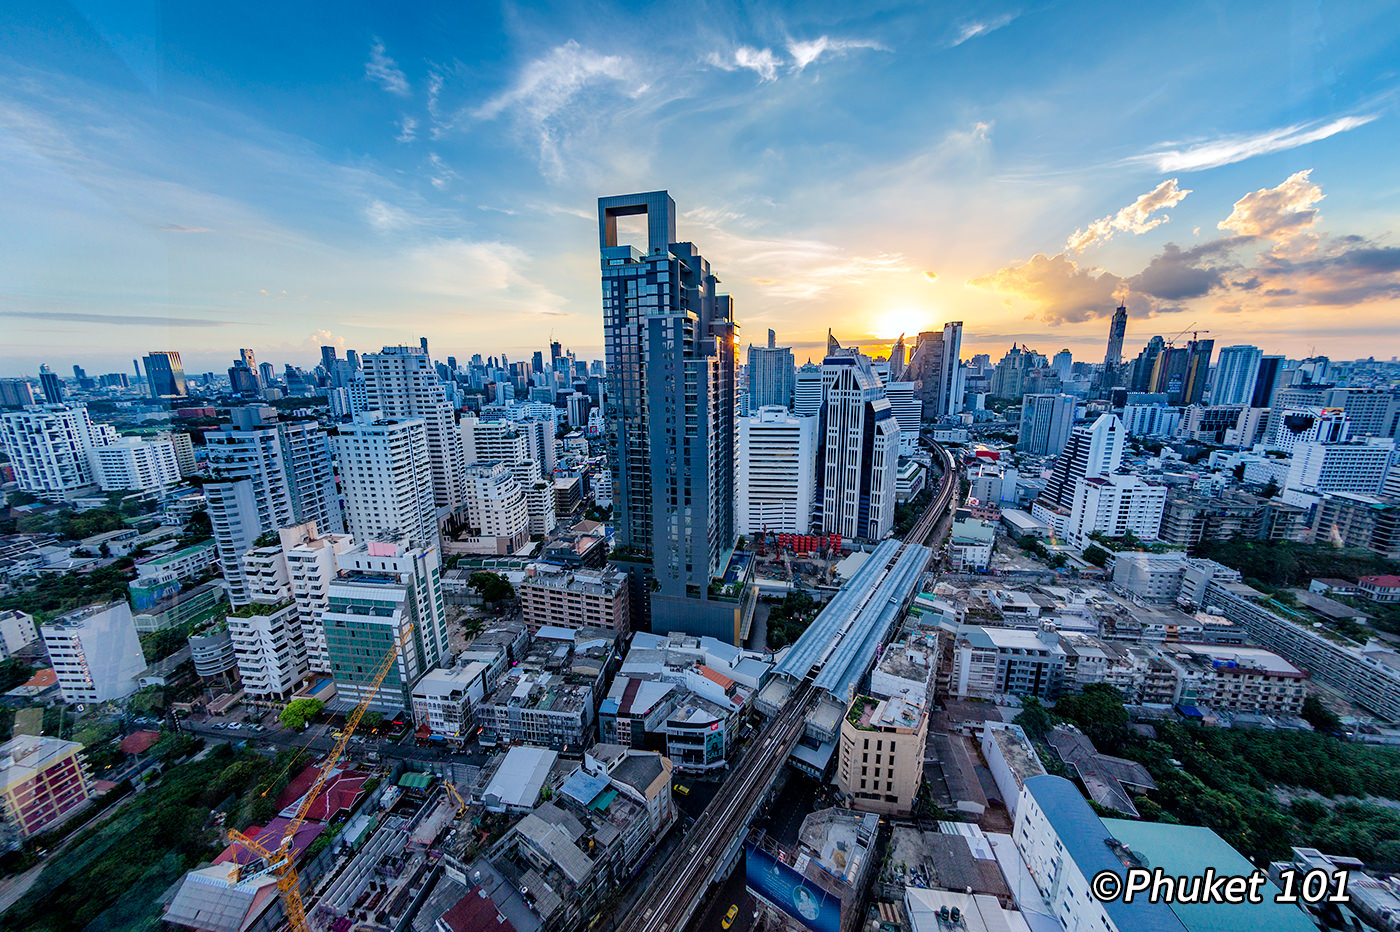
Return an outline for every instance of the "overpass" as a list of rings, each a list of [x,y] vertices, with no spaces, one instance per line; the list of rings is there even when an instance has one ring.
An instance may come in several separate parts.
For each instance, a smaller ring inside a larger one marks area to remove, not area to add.
[[[864,671],[859,665],[873,659],[861,645],[844,650],[830,640],[831,630],[824,635],[814,631],[822,621],[821,615],[787,655],[791,658],[810,632],[814,636],[801,655],[812,659],[805,669],[789,673],[796,685],[713,798],[686,833],[682,843],[660,865],[639,900],[613,927],[626,932],[677,932],[684,927],[712,883],[727,873],[755,814],[806,727],[807,717],[819,696],[834,685],[841,686],[857,671],[857,682]],[[951,453],[936,443],[933,450],[943,459],[944,469],[936,496],[903,542],[886,542],[894,547],[882,562],[888,568],[883,580],[862,597],[851,596],[858,604],[844,606],[833,624],[842,638],[862,625],[880,625],[897,587],[889,575],[911,573],[916,581],[936,549],[924,546],[951,505],[957,486]],[[839,673],[827,672],[839,666]]]

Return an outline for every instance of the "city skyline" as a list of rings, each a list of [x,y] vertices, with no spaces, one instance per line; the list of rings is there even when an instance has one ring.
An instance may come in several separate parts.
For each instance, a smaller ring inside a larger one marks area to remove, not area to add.
[[[561,9],[549,15],[436,10],[408,20],[352,9],[331,23],[313,15],[258,13],[233,26],[187,11],[164,11],[158,25],[135,15],[19,7],[2,14],[14,49],[0,60],[0,158],[14,182],[0,196],[9,217],[0,267],[0,311],[8,337],[0,374],[35,376],[40,364],[121,372],[153,349],[179,350],[189,372],[224,371],[242,345],[276,364],[310,365],[323,344],[366,350],[431,334],[435,353],[527,355],[551,336],[587,358],[603,357],[589,229],[598,195],[668,188],[686,208],[679,224],[729,276],[744,348],[775,328],[800,361],[821,359],[824,328],[881,355],[897,337],[964,320],[963,354],[999,354],[1014,341],[1096,362],[1118,300],[1129,306],[1124,354],[1189,327],[1210,330],[1217,345],[1254,344],[1273,354],[1387,358],[1400,298],[1400,247],[1391,245],[1400,199],[1400,169],[1383,157],[1396,143],[1394,32],[1376,3],[1284,17],[1264,5],[1179,13],[1165,24],[1113,7],[965,12],[892,8],[854,15],[805,11],[685,14],[670,33],[656,28],[670,12]],[[269,36],[306,54],[269,54]]]

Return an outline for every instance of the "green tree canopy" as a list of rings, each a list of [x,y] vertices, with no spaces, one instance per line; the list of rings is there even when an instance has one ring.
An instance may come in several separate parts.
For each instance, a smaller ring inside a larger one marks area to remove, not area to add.
[[[323,711],[324,703],[320,700],[308,697],[303,697],[290,701],[279,716],[279,721],[286,727],[294,731],[300,731],[304,729],[309,721],[313,719]]]
[[[471,574],[468,579],[468,584],[479,593],[485,602],[496,602],[512,600],[515,596],[514,588],[505,577],[496,573],[485,571],[479,571]]]

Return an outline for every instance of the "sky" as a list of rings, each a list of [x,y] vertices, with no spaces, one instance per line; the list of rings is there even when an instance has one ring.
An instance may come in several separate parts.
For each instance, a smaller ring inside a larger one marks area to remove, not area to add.
[[[243,346],[265,361],[313,366],[323,343],[367,351],[428,336],[435,356],[527,355],[554,338],[587,359],[602,356],[596,198],[666,188],[679,206],[678,238],[695,243],[734,300],[743,342],[763,342],[770,327],[802,357],[819,356],[829,326],[843,343],[882,352],[895,337],[964,321],[963,352],[1000,356],[1014,342],[1101,362],[1112,307],[1127,302],[1127,356],[1153,336],[1205,330],[1217,347],[1248,342],[1287,356],[1390,357],[1400,351],[1400,20],[1390,2],[911,4],[233,4],[12,0],[0,6],[0,375],[35,375],[40,364],[129,373],[133,356],[174,348],[192,372],[224,370]]]

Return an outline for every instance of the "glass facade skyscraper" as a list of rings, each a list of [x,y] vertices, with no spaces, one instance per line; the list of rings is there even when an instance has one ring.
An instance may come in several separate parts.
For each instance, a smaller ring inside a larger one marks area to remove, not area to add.
[[[676,204],[665,191],[599,198],[599,226],[605,348],[609,385],[607,412],[610,463],[614,480],[614,520],[617,545],[639,565],[650,565],[650,613],[652,630],[705,634],[735,641],[739,626],[733,600],[721,598],[725,587],[711,585],[726,567],[736,539],[734,512],[737,397],[737,331],[730,297],[716,293],[717,280],[693,244],[675,241]],[[619,242],[618,218],[638,215],[646,217],[645,249]]]

